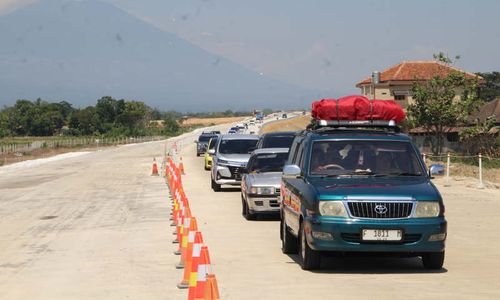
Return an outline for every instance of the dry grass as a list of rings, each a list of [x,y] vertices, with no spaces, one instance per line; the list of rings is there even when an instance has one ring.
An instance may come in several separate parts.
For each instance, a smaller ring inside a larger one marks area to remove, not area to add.
[[[182,126],[184,127],[190,125],[197,125],[208,126],[217,125],[221,124],[239,122],[249,117],[226,117],[224,118],[190,118],[182,122]]]
[[[311,118],[310,116],[299,116],[299,117],[288,119],[286,119],[270,123],[263,126],[260,132],[261,134],[270,132],[281,131],[293,131],[304,130],[310,122]]]

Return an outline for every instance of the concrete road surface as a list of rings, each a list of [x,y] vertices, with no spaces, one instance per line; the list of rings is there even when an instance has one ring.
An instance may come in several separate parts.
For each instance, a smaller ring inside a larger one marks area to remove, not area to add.
[[[173,236],[168,220],[169,208],[164,179],[150,176],[153,157],[160,158],[165,146],[164,141],[110,149],[26,168],[0,170],[0,299],[187,299],[187,292],[176,288],[182,273],[174,268],[179,259],[171,253],[177,246],[171,243]],[[223,299],[391,299],[409,298],[500,299],[500,232],[499,225],[500,198],[498,190],[481,190],[466,186],[471,183],[453,181],[451,187],[444,187],[437,181],[446,203],[449,232],[445,268],[440,273],[423,270],[419,259],[367,258],[328,258],[318,272],[303,271],[297,263],[297,255],[281,254],[278,219],[270,217],[256,221],[246,221],[241,215],[240,191],[235,187],[216,194],[210,190],[210,173],[203,170],[203,157],[195,157],[194,133],[178,139],[184,140],[183,155],[186,172],[183,181],[195,217],[208,247]]]

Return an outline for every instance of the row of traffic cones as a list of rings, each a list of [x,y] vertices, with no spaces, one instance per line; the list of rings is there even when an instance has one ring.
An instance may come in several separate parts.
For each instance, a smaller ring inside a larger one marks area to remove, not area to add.
[[[180,247],[173,253],[180,256],[179,262],[176,266],[177,269],[183,269],[183,276],[177,287],[181,289],[188,289],[188,299],[207,299],[214,300],[220,298],[216,278],[212,271],[208,248],[204,245],[202,233],[198,229],[196,217],[192,216],[188,200],[183,189],[181,176],[183,173],[182,158],[178,167],[171,158],[166,159],[165,176],[170,193],[170,198],[172,202],[171,226],[175,226],[176,230],[172,233],[176,236],[173,243],[177,243]]]

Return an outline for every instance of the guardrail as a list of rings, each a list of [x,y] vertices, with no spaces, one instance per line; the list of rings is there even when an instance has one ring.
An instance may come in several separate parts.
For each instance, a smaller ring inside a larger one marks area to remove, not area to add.
[[[0,155],[4,155],[14,153],[18,153],[20,154],[30,152],[34,150],[41,149],[69,148],[80,147],[95,147],[108,146],[155,141],[165,139],[165,136],[139,136],[135,137],[107,138],[86,137],[84,138],[53,138],[29,140],[25,140],[21,139],[14,142],[4,142],[0,141]]]

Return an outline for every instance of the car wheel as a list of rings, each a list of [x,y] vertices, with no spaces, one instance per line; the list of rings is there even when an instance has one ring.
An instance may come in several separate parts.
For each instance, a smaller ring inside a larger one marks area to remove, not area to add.
[[[211,183],[211,188],[216,192],[222,191],[221,190],[221,185],[216,183],[212,178]]]
[[[307,242],[305,232],[304,225],[302,222],[300,225],[299,241],[300,239],[299,246],[299,255],[301,259],[301,265],[302,269],[307,270],[312,270],[319,269],[320,265],[321,258],[321,254],[317,251],[314,250],[309,247]]]
[[[248,205],[242,194],[242,213],[245,219],[248,220],[255,220],[256,218],[256,214],[252,213],[250,213]]]
[[[442,268],[444,261],[445,256],[445,252],[443,251],[444,252],[439,252],[423,253],[422,258],[423,266],[427,269],[437,270]]]
[[[298,251],[298,243],[297,238],[293,236],[291,232],[287,229],[287,228],[286,224],[282,216],[280,223],[281,230],[280,228],[281,235],[280,233],[282,244],[282,252],[285,254],[296,254]]]
[[[208,165],[205,164],[204,169],[207,171],[211,170],[209,169],[211,168],[206,166]]]
[[[198,153],[196,153],[196,156],[199,157],[201,155]]]

